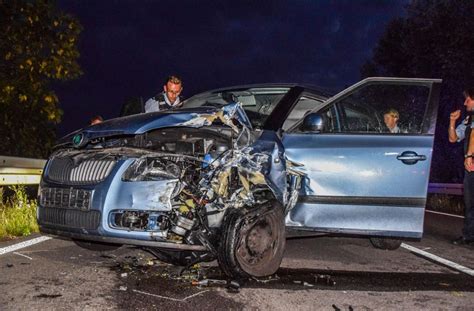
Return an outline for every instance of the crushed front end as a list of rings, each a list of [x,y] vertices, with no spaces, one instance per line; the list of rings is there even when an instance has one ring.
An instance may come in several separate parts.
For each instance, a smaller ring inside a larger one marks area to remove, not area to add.
[[[288,209],[296,200],[300,178],[298,174],[287,174],[284,154],[276,141],[260,139],[265,135],[252,131],[238,103],[211,112],[195,113],[184,117],[179,114],[172,115],[174,122],[136,135],[97,135],[91,138],[74,136],[76,147],[66,144],[54,152],[46,165],[39,192],[38,221],[42,232],[53,234],[74,239],[109,243],[138,245],[157,250],[187,251],[187,263],[213,259],[217,256],[226,212],[231,209],[251,209],[276,199]]]

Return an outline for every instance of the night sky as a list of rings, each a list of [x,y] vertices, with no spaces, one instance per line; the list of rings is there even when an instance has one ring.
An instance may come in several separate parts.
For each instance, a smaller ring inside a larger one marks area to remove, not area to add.
[[[133,97],[149,98],[162,90],[163,81],[169,74],[176,74],[182,77],[184,84],[183,96],[188,97],[198,92],[219,87],[252,83],[275,82],[293,82],[313,84],[338,90],[360,80],[360,66],[369,58],[387,23],[395,17],[403,16],[405,1],[253,1],[128,1],[62,0],[57,2],[60,9],[77,17],[84,28],[80,38],[79,48],[81,55],[79,62],[84,73],[79,79],[54,85],[60,100],[60,105],[64,112],[63,120],[58,129],[59,136],[84,126],[92,116],[99,114],[107,119],[117,117],[124,102]]]

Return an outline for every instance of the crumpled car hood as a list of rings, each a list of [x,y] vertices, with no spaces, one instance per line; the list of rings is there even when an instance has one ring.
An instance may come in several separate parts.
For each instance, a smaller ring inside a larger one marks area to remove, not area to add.
[[[99,124],[87,127],[66,135],[58,141],[59,145],[70,143],[76,134],[81,133],[85,136],[86,140],[89,141],[96,138],[123,135],[132,135],[141,134],[156,129],[168,127],[199,127],[211,125],[215,119],[220,119],[222,123],[226,124],[236,130],[234,123],[232,119],[251,130],[252,125],[240,103],[231,103],[219,108],[206,106],[194,108],[138,114],[125,117],[107,120]]]
[[[214,200],[217,196],[223,200],[230,200],[234,206],[254,205],[255,201],[252,189],[265,185],[272,191],[276,199],[289,209],[295,204],[300,186],[300,172],[287,172],[287,162],[285,158],[283,149],[276,134],[264,131],[259,139],[250,146],[250,139],[252,126],[243,108],[241,103],[231,103],[220,107],[203,107],[142,114],[110,120],[78,131],[62,138],[58,145],[69,145],[73,144],[75,148],[81,148],[96,138],[141,134],[156,129],[172,127],[185,127],[198,128],[206,126],[212,126],[216,121],[217,125],[225,125],[231,128],[238,136],[234,142],[232,152],[227,152],[216,162],[217,166],[209,172],[209,176],[203,179],[201,185],[210,190],[206,194],[209,200]],[[239,179],[244,186],[231,193],[228,182],[233,169],[237,170]],[[239,145],[239,141],[245,134],[249,136],[244,145]],[[141,157],[145,160],[149,157],[158,155],[148,154]],[[291,187],[286,186],[290,181]]]

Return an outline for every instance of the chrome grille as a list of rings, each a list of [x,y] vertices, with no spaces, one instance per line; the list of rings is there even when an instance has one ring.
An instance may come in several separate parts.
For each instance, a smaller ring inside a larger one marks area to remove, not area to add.
[[[115,165],[116,161],[112,159],[93,159],[82,161],[79,165],[74,165],[74,162],[71,158],[65,157],[51,159],[48,165],[46,177],[52,181],[67,184],[76,185],[95,184],[101,182],[108,176]]]
[[[89,210],[90,208],[92,192],[91,190],[78,189],[70,188],[55,188],[45,187],[41,188],[40,195],[39,199],[41,206],[46,207],[61,208],[68,209],[85,210]]]
[[[71,228],[97,229],[100,223],[100,212],[96,211],[85,211],[51,208],[43,207],[39,207],[39,215],[38,219],[40,224],[63,226]]]

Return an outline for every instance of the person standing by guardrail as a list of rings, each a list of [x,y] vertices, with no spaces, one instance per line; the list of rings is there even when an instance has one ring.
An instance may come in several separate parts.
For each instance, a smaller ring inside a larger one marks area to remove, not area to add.
[[[453,241],[453,244],[458,245],[463,245],[474,244],[474,158],[474,133],[472,133],[473,121],[471,117],[474,112],[474,88],[469,88],[464,91],[465,102],[464,103],[468,115],[465,120],[455,127],[456,122],[459,118],[461,114],[461,110],[456,110],[450,114],[450,123],[448,131],[449,139],[451,143],[459,142],[464,140],[464,165],[465,169],[464,184],[464,194],[465,214],[463,230],[461,237]]]

